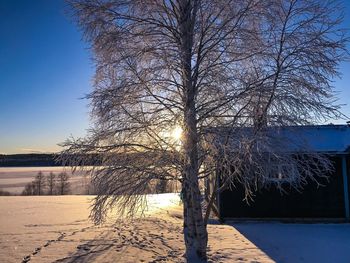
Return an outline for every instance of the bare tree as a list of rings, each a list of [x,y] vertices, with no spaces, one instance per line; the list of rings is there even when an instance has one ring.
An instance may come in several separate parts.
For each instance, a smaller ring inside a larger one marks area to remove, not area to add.
[[[51,172],[50,173],[47,177],[48,194],[51,195],[55,194],[56,182],[56,174],[55,174]]]
[[[25,189],[22,191],[22,195],[38,195],[38,191],[37,182],[36,183],[34,179],[33,181],[30,182],[25,185]]]
[[[91,178],[89,174],[84,173],[82,176],[81,184],[82,190],[82,194],[87,195],[95,195],[95,190],[91,180]]]
[[[22,192],[22,195],[33,195],[33,187],[32,183],[27,183],[29,184],[26,184]]]
[[[27,183],[25,186],[24,190],[22,191],[22,195],[28,196],[27,195],[31,196],[29,195],[34,195],[34,187],[33,182],[29,182],[31,183]]]
[[[156,185],[155,188],[155,192],[158,193],[166,193],[167,191],[168,181],[166,180],[159,180]]]
[[[41,171],[36,175],[36,176],[33,182],[32,182],[34,186],[33,188],[34,190],[34,195],[40,195],[44,194],[45,186],[46,186],[45,181],[45,177]]]
[[[56,190],[58,194],[63,195],[65,195],[69,193],[70,191],[70,186],[69,177],[67,173],[66,172],[62,172],[57,175],[57,185],[56,183],[57,190]]]
[[[277,139],[269,131],[268,126],[282,127],[286,125],[312,123],[320,119],[339,115],[334,99],[330,78],[338,75],[337,66],[343,55],[346,40],[338,26],[340,20],[336,15],[338,1],[294,0],[271,0],[267,1],[247,0],[230,1],[182,0],[157,1],[119,0],[93,1],[81,0],[71,2],[73,12],[93,50],[96,67],[94,83],[95,89],[88,97],[91,101],[94,125],[86,139],[70,139],[62,145],[67,147],[60,157],[64,163],[75,167],[90,163],[92,154],[101,156],[102,162],[92,168],[93,181],[97,194],[91,216],[97,223],[102,222],[109,207],[116,207],[121,214],[133,215],[144,210],[146,198],[142,193],[146,192],[148,185],[155,180],[177,180],[181,182],[184,205],[184,236],[188,261],[206,258],[207,236],[206,221],[212,202],[211,197],[205,217],[202,210],[199,180],[213,174],[218,167],[223,170],[221,184],[212,188],[211,195],[237,182],[244,183],[248,197],[252,192],[251,185],[270,183],[280,174],[287,178],[292,186],[298,187],[306,176],[315,177],[317,171],[330,169],[330,165],[324,157],[311,153],[313,158],[295,158],[284,150],[287,141],[296,144],[301,141]],[[292,160],[293,169],[285,169],[280,165]],[[182,136],[174,136],[174,131],[182,129]],[[316,164],[315,172],[303,173]]]

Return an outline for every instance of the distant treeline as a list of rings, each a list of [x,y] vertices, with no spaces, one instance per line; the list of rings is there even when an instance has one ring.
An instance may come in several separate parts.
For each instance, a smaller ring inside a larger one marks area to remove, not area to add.
[[[61,162],[57,161],[57,155],[55,154],[21,154],[1,155],[0,153],[0,167],[22,167],[45,166],[62,166]],[[97,155],[91,155],[88,159],[92,160],[89,162],[83,164],[85,165],[90,165],[98,163],[98,159],[99,159]]]
[[[63,164],[57,159],[58,155],[56,154],[19,154],[1,155],[0,153],[0,167],[24,167],[47,166],[62,166]],[[158,160],[160,166],[169,164],[169,160],[176,158],[180,158],[175,154],[170,152],[168,153],[161,153],[161,159],[158,153],[143,152],[145,153],[116,154],[114,155],[115,163],[124,164],[124,165],[129,162],[133,162],[136,160],[153,160],[152,154],[156,160]],[[81,156],[73,155],[69,156],[69,159],[66,155],[65,158],[68,160],[84,160],[78,162],[79,165],[84,166],[97,166],[102,164],[102,155],[94,154],[88,154],[81,158]],[[111,159],[110,155],[109,157],[110,161]],[[65,164],[69,166],[69,163]]]
[[[26,185],[24,191],[23,189],[22,195],[65,195],[70,193],[70,189],[69,176],[67,173],[63,172],[57,175],[51,172],[50,174],[46,176],[41,172],[39,172],[33,181],[27,184]]]
[[[0,155],[0,167],[18,167],[43,166],[61,166],[61,164],[55,160],[56,156],[55,154],[13,154],[9,155]]]

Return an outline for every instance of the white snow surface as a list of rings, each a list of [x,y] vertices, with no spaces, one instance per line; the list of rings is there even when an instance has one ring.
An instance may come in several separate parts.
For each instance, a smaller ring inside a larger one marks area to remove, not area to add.
[[[295,263],[299,262],[316,263],[350,263],[350,224],[294,224],[272,223],[259,223],[236,223],[231,225],[236,229],[244,236],[276,262],[281,263]]]
[[[182,229],[183,225],[182,209],[178,194],[163,194],[147,196],[150,204],[149,210],[144,217],[135,218],[131,221],[115,220],[112,212],[108,221],[100,226],[94,226],[88,219],[91,196],[20,196],[0,197],[0,263],[13,263],[17,262],[38,263],[54,262],[59,263],[86,263],[90,262],[98,263],[177,262],[184,262],[184,245]],[[270,258],[231,226],[211,223],[208,227],[209,236],[208,253],[209,258],[208,262],[252,262],[269,263],[273,262]]]
[[[131,221],[117,220],[112,211],[109,220],[101,226],[95,226],[88,219],[91,196],[20,196],[0,197],[0,263],[25,262],[29,263],[48,262],[64,263],[73,262],[115,263],[154,262],[184,262],[184,244],[182,230],[183,223],[182,210],[178,194],[148,195],[150,208],[144,217],[135,218]],[[236,262],[265,263],[277,262],[294,263],[301,262],[321,262],[350,263],[350,224],[293,224],[271,223],[250,223],[220,224],[214,220],[208,225],[209,240],[208,247],[208,262],[232,263]]]

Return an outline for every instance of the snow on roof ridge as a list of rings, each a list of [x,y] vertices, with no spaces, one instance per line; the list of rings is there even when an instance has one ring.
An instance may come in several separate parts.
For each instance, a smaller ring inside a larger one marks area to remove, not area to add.
[[[303,150],[307,148],[312,151],[322,152],[345,153],[350,153],[350,125],[312,125],[278,126],[268,126],[266,130],[268,139],[281,141],[283,140],[288,144],[284,145],[284,149],[288,149],[294,151]],[[243,131],[241,134],[233,134],[237,143],[240,139],[240,135],[249,135],[252,130],[252,127],[245,127],[239,128],[236,129]],[[225,127],[224,126],[223,131],[229,127]]]
[[[272,128],[276,127],[277,128],[350,128],[350,126],[347,124],[323,124],[317,125],[319,124],[313,124],[315,125],[309,124],[311,125],[299,125],[281,126],[269,126]]]

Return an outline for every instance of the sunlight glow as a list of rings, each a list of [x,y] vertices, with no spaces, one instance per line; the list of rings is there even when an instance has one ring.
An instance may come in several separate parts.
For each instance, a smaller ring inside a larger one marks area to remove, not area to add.
[[[180,201],[180,195],[177,193],[166,193],[164,194],[155,194],[147,195],[148,209],[148,211],[154,212],[156,210],[160,208],[164,208],[178,205]]]
[[[172,125],[174,126],[170,126],[166,127],[169,129],[164,129],[163,131],[159,132],[159,134],[163,141],[161,142],[163,143],[165,148],[171,147],[168,149],[180,151],[182,146],[183,134],[183,129],[178,125]]]
[[[176,141],[179,142],[181,140],[183,131],[181,127],[180,126],[176,126],[176,128],[175,126],[171,133],[171,137]]]

